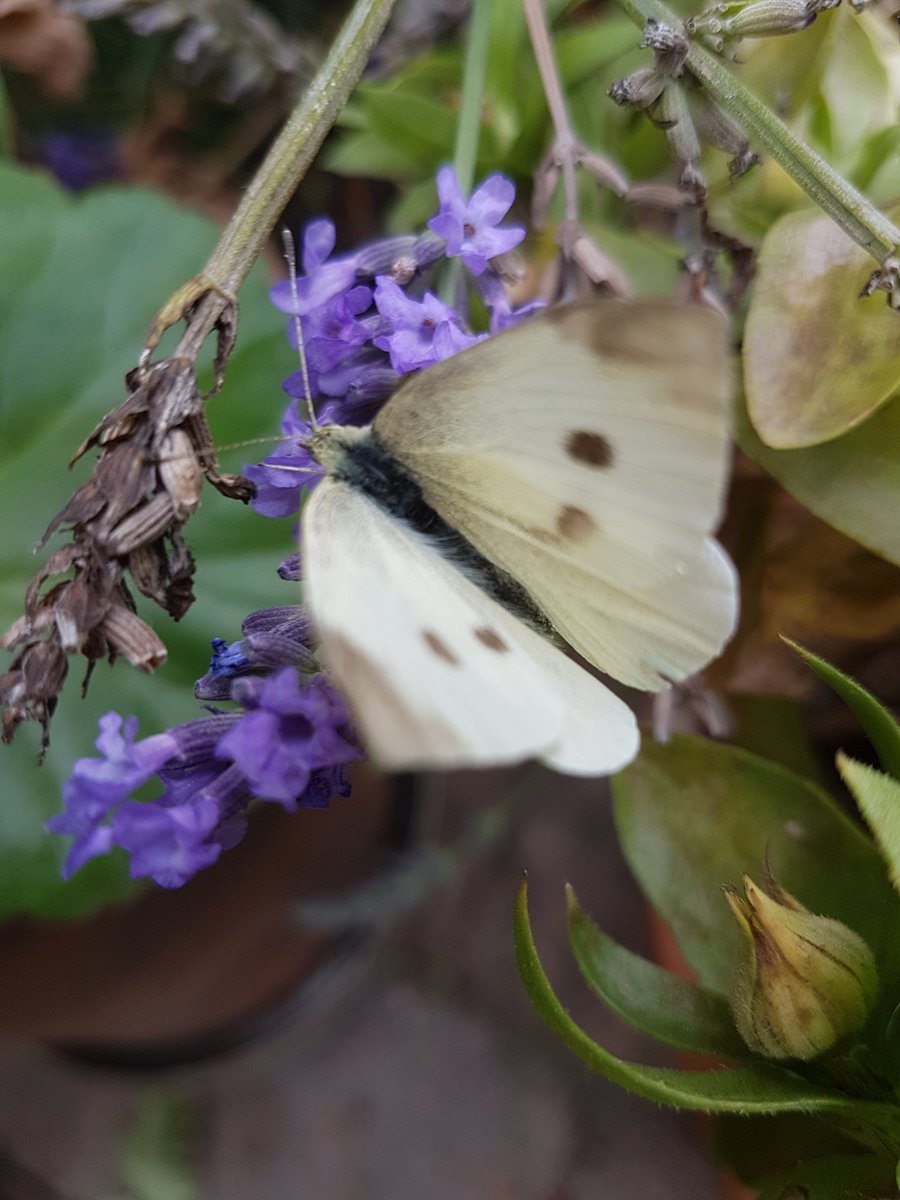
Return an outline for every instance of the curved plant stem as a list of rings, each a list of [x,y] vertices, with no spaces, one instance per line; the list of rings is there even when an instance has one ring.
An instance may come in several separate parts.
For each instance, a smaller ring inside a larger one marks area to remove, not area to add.
[[[357,83],[391,13],[395,0],[357,0],[329,53],[261,165],[200,275],[173,296],[157,317],[148,340],[148,350],[153,350],[163,330],[194,309],[175,355],[193,361],[206,338],[234,302],[235,295],[260,252],[276,222]]]
[[[745,130],[845,232],[880,264],[894,253],[900,241],[900,230],[812,149],[795,136],[775,114],[745,87],[717,57],[703,46],[692,40],[687,53],[687,66],[719,104],[737,120]],[[661,0],[618,0],[619,4],[636,23],[642,26],[651,18],[677,29],[682,22]]]

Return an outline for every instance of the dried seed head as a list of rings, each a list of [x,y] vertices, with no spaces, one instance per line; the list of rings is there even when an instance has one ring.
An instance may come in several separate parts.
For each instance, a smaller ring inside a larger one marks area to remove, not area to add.
[[[616,164],[604,156],[585,150],[579,157],[580,164],[602,185],[608,188],[620,197],[624,197],[628,190],[629,181]]]
[[[733,179],[742,175],[760,160],[750,149],[749,142],[743,129],[704,89],[699,87],[688,93],[689,106],[697,132],[707,142],[732,156],[728,171]]]
[[[119,604],[109,608],[99,627],[99,632],[107,641],[114,655],[123,657],[132,665],[145,672],[150,672],[163,663],[167,656],[166,646],[151,627],[147,624],[130,609]]]
[[[652,18],[647,21],[640,46],[653,49],[655,53],[655,66],[662,74],[674,79],[680,75],[687,55],[688,43],[685,37],[669,26]]]
[[[640,68],[628,76],[613,83],[609,88],[607,93],[614,102],[622,106],[632,106],[642,110],[651,106],[659,99],[666,85],[667,77],[654,66]]]
[[[160,482],[172,501],[174,518],[180,521],[186,520],[199,506],[202,486],[202,472],[189,436],[182,427],[169,432],[161,444],[158,471]]]
[[[685,87],[671,80],[662,94],[655,110],[655,116],[664,131],[670,151],[680,168],[679,181],[682,187],[696,196],[705,195],[706,183],[695,164],[700,154],[700,142],[689,110]]]
[[[571,258],[590,280],[596,285],[603,285],[618,296],[627,297],[633,294],[629,280],[619,265],[601,250],[595,243],[583,234],[575,238],[571,246]]]

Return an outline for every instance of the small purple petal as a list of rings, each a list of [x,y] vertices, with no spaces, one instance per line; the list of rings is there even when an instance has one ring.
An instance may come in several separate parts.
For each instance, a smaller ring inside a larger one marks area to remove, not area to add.
[[[155,803],[140,804],[135,802],[124,803],[114,817],[112,830],[114,841],[131,854],[130,874],[133,878],[150,877],[162,887],[171,888],[180,886],[200,869],[209,865],[219,857],[222,847],[218,842],[207,840],[219,821],[219,805],[202,795],[179,806],[165,807]]]
[[[335,225],[327,218],[320,218],[310,221],[305,227],[303,237],[303,269],[305,274],[309,275],[325,262],[334,249],[336,238]]]

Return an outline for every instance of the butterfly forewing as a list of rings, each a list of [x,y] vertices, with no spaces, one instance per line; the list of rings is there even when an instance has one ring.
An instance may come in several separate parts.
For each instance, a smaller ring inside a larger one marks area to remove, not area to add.
[[[515,636],[519,623],[471,581],[429,541],[346,483],[327,478],[316,487],[304,510],[302,542],[306,601],[319,636],[326,665],[349,701],[368,747],[379,764],[396,771],[430,767],[489,766],[536,756],[560,739],[564,704],[533,657],[524,650]]]
[[[660,302],[604,302],[561,310],[526,323],[434,367],[402,388],[375,420],[375,435],[415,476],[426,500],[482,553],[520,580],[565,638],[597,666],[636,686],[654,688],[695,671],[717,653],[734,626],[737,592],[730,562],[708,536],[718,522],[725,476],[730,369],[723,322],[712,312]]]

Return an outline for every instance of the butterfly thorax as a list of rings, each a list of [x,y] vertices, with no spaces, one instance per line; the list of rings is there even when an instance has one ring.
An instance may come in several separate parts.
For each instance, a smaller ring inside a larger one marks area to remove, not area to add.
[[[449,557],[495,599],[534,627],[546,630],[549,623],[528,592],[508,574],[481,554],[437,512],[426,503],[420,486],[409,469],[387,450],[373,427],[333,426],[320,427],[304,444],[311,456],[323,467],[331,478],[343,482],[365,494],[392,515],[439,544],[443,554]]]

